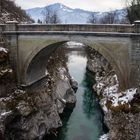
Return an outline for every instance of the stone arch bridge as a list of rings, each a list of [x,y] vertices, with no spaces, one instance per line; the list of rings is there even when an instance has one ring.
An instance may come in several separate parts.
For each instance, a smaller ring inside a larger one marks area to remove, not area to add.
[[[135,85],[132,79],[132,75],[133,71],[138,69],[135,67],[139,67],[140,53],[140,25],[138,21],[133,25],[94,25],[90,24],[82,25],[84,24],[78,25],[67,25],[69,24],[64,25],[60,24],[52,25],[40,25],[36,24],[24,25],[18,24],[15,22],[9,22],[4,25],[0,25],[0,31],[5,37],[8,43],[8,47],[10,51],[10,61],[16,73],[17,79],[17,84],[23,86],[28,86],[41,79],[45,76],[45,72],[46,66],[42,65],[39,59],[34,63],[33,59],[36,59],[36,56],[40,54],[40,58],[47,54],[49,56],[55,49],[59,45],[65,42],[70,41],[74,41],[79,42],[94,48],[96,50],[101,54],[107,59],[109,63],[111,63],[115,70],[123,87],[127,88]]]

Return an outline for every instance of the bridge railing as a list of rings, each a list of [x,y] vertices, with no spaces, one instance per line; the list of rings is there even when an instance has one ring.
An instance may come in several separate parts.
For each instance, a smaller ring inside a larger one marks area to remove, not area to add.
[[[43,32],[48,31],[69,31],[86,32],[109,32],[126,33],[140,33],[140,21],[135,21],[133,25],[129,24],[19,24],[15,21],[9,21],[11,22],[7,22],[7,24],[4,24],[0,25],[0,32],[7,31],[13,31],[34,32],[39,31]]]
[[[50,24],[52,25],[48,24],[47,25],[45,24],[31,24],[25,25],[19,24],[18,27],[18,31],[77,31],[81,32],[79,31],[90,32],[114,32],[129,33],[133,33],[134,31],[134,25],[124,24],[126,25],[122,24],[115,25],[107,24],[79,24],[81,25],[73,24]]]

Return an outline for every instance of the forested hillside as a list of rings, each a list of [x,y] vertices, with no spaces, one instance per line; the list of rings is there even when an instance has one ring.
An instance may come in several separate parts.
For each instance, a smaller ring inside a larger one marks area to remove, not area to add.
[[[0,0],[0,23],[5,23],[7,21],[11,20],[15,20],[19,22],[33,22],[33,20],[28,16],[30,15],[27,15],[25,11],[21,9],[22,8],[18,6],[13,2],[15,1],[7,0]]]

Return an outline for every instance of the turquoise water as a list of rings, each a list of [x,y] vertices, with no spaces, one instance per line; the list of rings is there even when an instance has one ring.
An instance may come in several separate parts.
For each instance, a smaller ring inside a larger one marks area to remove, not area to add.
[[[72,51],[74,52],[69,52],[68,57],[69,55],[68,67],[70,74],[74,79],[78,81],[79,85],[78,89],[76,93],[77,100],[75,108],[72,110],[65,109],[64,113],[61,116],[61,117],[63,121],[63,127],[59,129],[59,132],[57,137],[52,136],[48,139],[53,140],[98,140],[100,136],[106,132],[107,130],[104,125],[103,122],[103,115],[97,99],[92,89],[92,86],[95,81],[94,80],[93,74],[91,75],[86,69],[87,58],[84,52],[78,53],[80,52]]]

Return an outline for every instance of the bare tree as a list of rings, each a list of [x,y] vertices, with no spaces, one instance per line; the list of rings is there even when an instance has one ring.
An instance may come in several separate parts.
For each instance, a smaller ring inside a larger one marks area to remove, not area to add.
[[[37,21],[37,23],[42,24],[42,22],[39,18]]]
[[[89,15],[88,23],[96,23],[96,18],[94,13],[91,13],[90,17]]]
[[[131,23],[132,23],[136,20],[140,20],[140,0],[133,0],[130,2],[127,0],[127,15],[128,19],[130,22]]]
[[[118,18],[117,15],[116,11],[111,11],[107,13],[100,19],[100,23],[105,24],[112,24],[117,23]]]
[[[46,24],[50,24],[49,23],[53,24],[60,23],[60,20],[56,12],[57,11],[50,10],[50,9],[46,7],[44,13],[43,12],[44,21]]]

